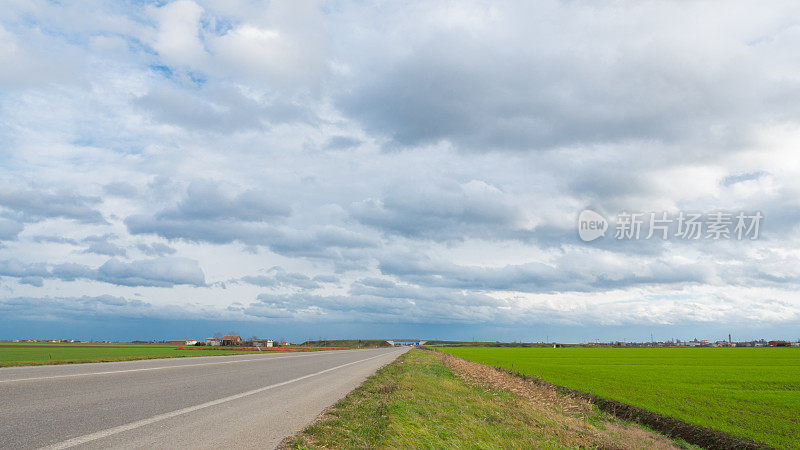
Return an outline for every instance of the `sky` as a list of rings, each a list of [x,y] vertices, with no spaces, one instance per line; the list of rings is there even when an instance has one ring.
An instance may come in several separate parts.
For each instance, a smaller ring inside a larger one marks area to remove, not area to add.
[[[102,340],[202,338],[218,332],[296,340],[323,338],[401,338],[530,341],[709,339],[798,338],[800,334],[800,52],[800,3],[778,1],[756,7],[752,2],[572,1],[286,1],[10,1],[0,11],[0,339],[69,337]],[[684,239],[671,227],[667,239],[615,236],[625,213],[678,215],[682,212],[762,215],[757,236]],[[607,220],[607,232],[586,242],[578,234],[578,215],[587,208]]]

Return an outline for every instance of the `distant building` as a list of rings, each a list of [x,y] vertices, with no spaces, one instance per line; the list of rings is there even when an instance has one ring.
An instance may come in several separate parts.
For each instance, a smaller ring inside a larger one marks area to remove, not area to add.
[[[236,335],[233,335],[229,336],[223,336],[221,339],[221,345],[226,346],[233,346],[242,345],[243,341],[241,337]]]
[[[222,342],[220,338],[210,337],[205,339],[205,345],[208,346],[218,346],[222,345]]]
[[[679,344],[686,347],[701,347],[708,346],[709,342],[706,340],[699,340],[695,338],[696,339],[694,339],[690,341],[684,341]]]
[[[189,339],[189,340],[184,339],[182,340],[173,340],[165,341],[166,344],[180,346],[192,346],[198,343],[196,340]]]
[[[789,341],[772,340],[774,341],[769,341],[768,344],[771,347],[788,347],[791,345]]]
[[[271,339],[253,339],[253,342],[252,340],[254,346],[265,347],[273,347],[274,343],[275,342]]]

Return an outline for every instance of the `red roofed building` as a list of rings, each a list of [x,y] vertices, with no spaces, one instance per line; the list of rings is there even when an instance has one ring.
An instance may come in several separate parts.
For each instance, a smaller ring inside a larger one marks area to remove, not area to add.
[[[221,339],[221,345],[226,346],[233,346],[242,345],[243,342],[241,336],[237,336],[233,335],[235,336],[223,336]]]

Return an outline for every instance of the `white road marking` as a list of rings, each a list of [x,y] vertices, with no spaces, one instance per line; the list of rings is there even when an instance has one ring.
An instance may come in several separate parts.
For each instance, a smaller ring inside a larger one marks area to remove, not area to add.
[[[264,358],[264,357],[226,361],[202,363],[146,368],[118,370],[114,371],[94,372],[89,373],[71,374],[37,377],[1,380],[0,383],[4,383],[41,380],[96,375],[104,375],[122,373],[161,370],[200,366],[215,365],[230,364],[255,361],[267,361],[308,356],[315,354],[319,354],[322,352],[309,352],[301,355],[281,356]]]
[[[202,409],[228,402],[256,394],[292,383],[339,369],[344,367],[374,359],[380,357],[385,356],[390,353],[383,353],[378,355],[368,358],[344,364],[282,382],[241,393],[193,406],[154,416],[150,418],[137,421],[71,439],[42,448],[44,450],[57,450],[70,448],[127,431]]]

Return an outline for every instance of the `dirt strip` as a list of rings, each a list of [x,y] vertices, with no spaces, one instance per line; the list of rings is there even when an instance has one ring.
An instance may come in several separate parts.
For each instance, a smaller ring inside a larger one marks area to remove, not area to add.
[[[572,398],[572,408],[579,409],[593,403],[599,409],[624,420],[637,423],[670,437],[682,439],[688,443],[711,449],[770,449],[765,444],[735,437],[717,430],[688,423],[641,408],[553,384],[537,378],[529,377],[507,369],[487,366],[442,352],[436,352],[444,356],[444,361],[448,366],[475,374],[494,387],[509,390],[519,395],[534,396],[555,402],[557,397]],[[477,369],[473,365],[481,366],[486,369]],[[520,387],[520,380],[526,387]],[[509,378],[518,380],[512,383]],[[425,350],[436,351],[432,349],[425,348]]]

